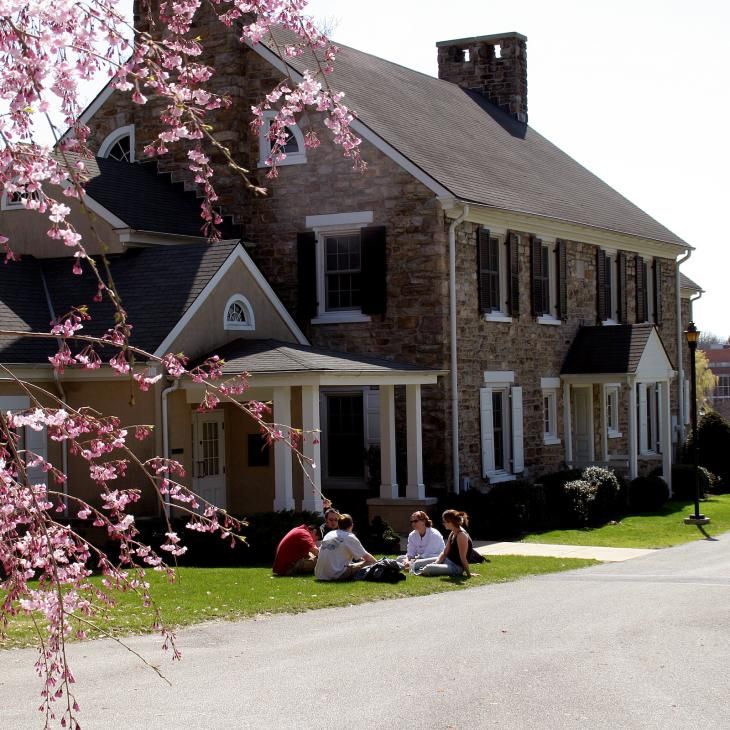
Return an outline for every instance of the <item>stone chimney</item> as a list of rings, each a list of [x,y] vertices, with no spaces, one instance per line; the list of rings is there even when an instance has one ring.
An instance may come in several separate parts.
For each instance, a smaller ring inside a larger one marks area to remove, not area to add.
[[[526,37],[516,32],[437,42],[438,54],[438,77],[442,79],[479,93],[520,122],[527,123],[527,76]]]

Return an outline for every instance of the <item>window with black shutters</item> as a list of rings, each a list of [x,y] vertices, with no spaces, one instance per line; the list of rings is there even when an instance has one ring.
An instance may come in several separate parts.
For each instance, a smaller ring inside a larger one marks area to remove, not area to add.
[[[479,273],[480,295],[480,309],[481,313],[497,312],[502,311],[500,277],[500,243],[499,239],[490,235],[489,231],[481,230],[479,237]]]
[[[324,237],[324,266],[325,304],[327,311],[356,310],[360,309],[361,303],[361,243],[359,231],[358,233],[329,236]]]

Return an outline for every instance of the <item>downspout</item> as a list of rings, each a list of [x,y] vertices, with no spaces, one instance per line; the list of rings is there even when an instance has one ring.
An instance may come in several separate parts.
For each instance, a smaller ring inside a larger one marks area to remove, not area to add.
[[[65,510],[68,514],[68,453],[67,440],[64,439],[61,446],[62,450],[62,471],[64,476],[63,489]],[[42,266],[39,266],[40,275],[47,304],[52,321],[56,321],[56,317],[51,298]],[[57,391],[64,405],[68,402],[65,391],[60,381],[60,378],[56,368],[53,368],[53,375]],[[60,338],[58,340],[60,344]]]
[[[678,449],[684,443],[685,433],[684,429],[685,421],[684,382],[683,355],[683,344],[684,340],[681,313],[681,308],[680,265],[688,260],[692,253],[692,249],[688,249],[686,255],[676,261],[675,265],[676,269],[676,316],[677,360],[677,368],[678,372],[677,383],[678,423]]]
[[[449,300],[450,310],[449,314],[450,322],[450,375],[452,422],[452,470],[453,492],[458,495],[460,489],[459,480],[460,471],[459,458],[459,423],[458,400],[457,349],[457,320],[456,297],[456,242],[455,233],[456,227],[467,217],[469,210],[469,205],[464,205],[461,214],[450,223],[448,232],[449,254]]]
[[[168,387],[163,390],[161,395],[162,405],[162,435],[163,459],[170,459],[169,448],[169,439],[168,426],[169,422],[168,411],[168,395],[173,392],[179,389],[180,383],[180,379],[175,379],[173,385]],[[164,504],[165,514],[168,519],[170,516],[170,505],[169,496],[165,496]]]

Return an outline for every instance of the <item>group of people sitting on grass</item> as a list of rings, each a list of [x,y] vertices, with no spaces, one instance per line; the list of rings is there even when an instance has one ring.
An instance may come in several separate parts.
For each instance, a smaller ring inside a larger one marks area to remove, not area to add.
[[[275,575],[288,576],[312,574],[320,581],[343,581],[358,577],[366,566],[377,563],[377,559],[366,550],[353,531],[354,524],[351,515],[338,513],[333,507],[326,506],[323,525],[301,525],[290,530],[282,539],[277,548],[273,569]],[[474,552],[471,538],[466,531],[468,514],[450,508],[442,514],[443,526],[449,533],[445,541],[425,511],[416,511],[411,515],[410,522],[412,529],[408,537],[406,554],[396,558],[401,570],[420,576],[472,576],[469,565]]]

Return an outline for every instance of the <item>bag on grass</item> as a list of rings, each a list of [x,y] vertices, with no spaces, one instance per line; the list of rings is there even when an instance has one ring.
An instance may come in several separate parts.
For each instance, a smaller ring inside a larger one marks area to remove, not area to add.
[[[355,580],[362,580],[376,582],[382,582],[395,583],[406,579],[406,576],[402,573],[400,564],[394,559],[384,558],[374,563],[363,567],[355,576]]]

